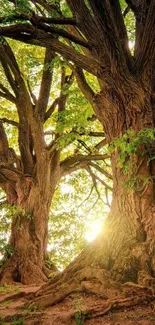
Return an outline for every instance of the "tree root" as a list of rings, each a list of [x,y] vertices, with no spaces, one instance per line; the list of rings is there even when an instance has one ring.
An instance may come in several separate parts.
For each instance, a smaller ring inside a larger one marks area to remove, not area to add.
[[[102,311],[94,312],[95,317],[99,317],[100,313],[105,313],[112,309],[117,309],[125,307],[130,307],[143,302],[154,300],[155,298],[151,289],[151,288],[146,287],[130,282],[124,284],[120,284],[110,279],[110,275],[108,271],[101,269],[96,269],[86,268],[81,270],[77,270],[74,275],[74,278],[70,273],[64,272],[59,274],[55,277],[47,284],[41,287],[36,293],[34,298],[28,305],[29,309],[41,308],[45,308],[53,305],[60,302],[69,295],[83,293],[88,294],[94,294],[103,299],[107,301],[107,303]],[[93,309],[90,313],[93,314]]]
[[[120,286],[110,279],[108,272],[104,270],[98,269],[85,268],[85,269],[77,271],[74,275],[74,279],[69,273],[64,273],[60,275],[53,279],[52,284],[49,283],[44,285],[36,294],[36,296],[34,300],[29,303],[29,308],[34,308],[35,306],[40,308],[44,308],[48,306],[51,306],[61,301],[66,297],[73,293],[82,293],[82,292],[94,294],[101,297],[106,300],[110,297],[117,297],[121,292]]]
[[[48,281],[47,277],[42,269],[32,261],[28,259],[27,261],[22,261],[24,262],[20,264],[18,260],[19,259],[14,256],[13,256],[7,260],[0,270],[0,280],[2,283],[13,284],[16,282],[28,285],[32,284],[41,285],[42,285]]]
[[[74,278],[68,273],[65,272],[53,279],[52,284],[49,283],[43,286],[36,294],[37,297],[29,304],[29,308],[34,308],[34,306],[36,306],[40,308],[44,308],[48,306],[51,306],[61,301],[66,297],[73,293],[85,292],[89,292],[99,294],[99,288],[102,285],[103,279],[105,276],[105,271],[100,269],[96,270],[92,270],[91,268],[85,268],[87,269],[80,270],[76,272]],[[107,299],[107,298],[103,292],[100,292],[102,296],[102,298]],[[92,279],[93,277],[93,283],[91,284],[90,280]],[[107,274],[106,276],[106,282],[107,280]],[[112,285],[111,288],[112,290]]]
[[[103,316],[107,314],[111,311],[114,311],[126,308],[129,308],[134,307],[138,305],[145,304],[149,303],[155,300],[155,296],[151,295],[147,295],[142,297],[140,296],[128,298],[120,299],[109,300],[106,305],[100,305],[99,308],[93,308],[87,311],[87,314],[85,315],[85,319],[95,318]]]

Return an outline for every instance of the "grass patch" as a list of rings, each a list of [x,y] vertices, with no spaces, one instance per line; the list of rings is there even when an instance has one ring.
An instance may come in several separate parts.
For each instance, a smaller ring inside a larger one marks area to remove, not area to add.
[[[23,317],[17,318],[18,317],[13,317],[10,319],[11,320],[7,322],[3,321],[2,320],[1,325],[24,325],[25,323],[25,321]]]
[[[7,300],[5,301],[1,303],[0,302],[0,307],[4,307],[9,305],[9,304],[13,302],[13,300]]]
[[[11,293],[19,293],[20,292],[20,288],[17,286],[10,285],[4,284],[0,284],[0,295],[2,293],[6,294]]]

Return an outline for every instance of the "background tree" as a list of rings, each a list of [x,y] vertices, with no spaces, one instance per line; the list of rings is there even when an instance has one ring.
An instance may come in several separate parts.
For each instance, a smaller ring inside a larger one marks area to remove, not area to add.
[[[35,1],[26,3],[23,12],[20,3],[14,14],[8,18],[8,25],[1,28],[1,34],[24,42],[49,48],[59,53],[66,59],[74,63],[74,68],[79,85],[89,100],[93,102],[94,110],[97,117],[103,125],[107,142],[114,141],[114,148],[111,156],[113,173],[113,200],[110,214],[105,226],[104,235],[82,253],[73,264],[68,267],[57,284],[54,284],[47,288],[47,298],[38,298],[38,303],[47,305],[55,300],[49,290],[61,290],[60,283],[67,282],[62,296],[73,289],[97,292],[104,292],[108,285],[110,294],[111,284],[108,280],[109,276],[116,281],[123,283],[127,281],[133,281],[142,285],[153,285],[155,272],[154,250],[155,246],[154,239],[154,145],[154,69],[155,53],[154,49],[155,31],[154,0],[145,1],[93,0],[67,0],[64,8],[64,2],[39,1]],[[97,95],[92,94],[91,90],[81,69],[85,69],[99,78],[100,91]],[[131,15],[135,25],[134,44],[132,35],[132,48],[129,47],[129,38],[132,34],[127,31],[126,16]],[[132,191],[126,190],[123,183],[130,181]],[[74,286],[69,288],[70,278],[73,273]],[[99,283],[103,285],[99,289]],[[59,25],[66,26],[61,28]]]
[[[12,219],[11,234],[7,248],[8,258],[1,270],[0,276],[3,281],[9,281],[13,280],[24,283],[41,283],[47,279],[48,271],[45,265],[47,242],[47,230],[50,205],[57,185],[62,176],[67,175],[81,167],[87,168],[92,160],[107,159],[107,154],[99,154],[100,148],[103,144],[103,140],[91,142],[89,138],[96,135],[102,138],[104,136],[103,132],[96,132],[90,131],[89,127],[84,131],[84,126],[81,122],[85,124],[92,114],[91,108],[77,91],[77,87],[73,82],[73,74],[55,54],[48,48],[45,53],[44,59],[39,62],[38,55],[35,51],[37,64],[35,68],[35,79],[33,75],[34,71],[33,63],[33,48],[31,54],[31,58],[26,59],[31,71],[29,77],[24,70],[27,64],[22,62],[24,58],[24,47],[19,48],[18,56],[21,56],[18,63],[8,42],[2,38],[0,56],[2,68],[1,75],[3,81],[0,85],[1,104],[4,105],[0,122],[1,141],[0,152],[0,184],[6,195],[6,203],[13,207],[11,209]],[[16,128],[13,141],[9,143],[10,127]],[[86,104],[82,117],[79,115],[80,101]],[[53,72],[57,65],[57,75]],[[39,54],[42,58],[43,54],[40,50]],[[41,77],[39,85],[37,77]],[[18,141],[14,141],[17,133]],[[70,87],[71,92],[70,97],[68,91]],[[32,87],[36,80],[34,90]],[[10,106],[8,112],[8,101]],[[8,125],[6,130],[4,124]],[[18,45],[14,44],[14,48]]]

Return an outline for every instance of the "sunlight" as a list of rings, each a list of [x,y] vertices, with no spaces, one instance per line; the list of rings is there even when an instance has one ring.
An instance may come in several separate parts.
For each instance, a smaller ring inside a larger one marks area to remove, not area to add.
[[[103,227],[103,220],[97,220],[92,222],[91,222],[89,226],[89,228],[86,232],[85,235],[85,239],[89,242],[93,241],[97,236],[99,234]]]

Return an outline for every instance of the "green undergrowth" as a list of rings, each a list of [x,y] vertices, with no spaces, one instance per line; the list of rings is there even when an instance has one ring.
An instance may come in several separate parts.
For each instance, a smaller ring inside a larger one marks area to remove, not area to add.
[[[76,309],[74,316],[76,324],[77,325],[84,325],[84,322],[85,316],[87,313],[87,312],[84,299],[83,298],[79,298],[81,299],[74,300],[73,304],[73,308]]]
[[[5,322],[7,321],[2,321],[1,320],[0,325],[25,325],[25,321],[23,317],[18,317],[20,318],[16,317],[12,317],[9,321]]]
[[[0,284],[0,294],[7,294],[12,293],[16,294],[20,292],[20,288],[17,286],[10,285],[4,284]]]
[[[0,307],[6,307],[14,301],[10,299],[11,300],[7,300],[0,303]]]

